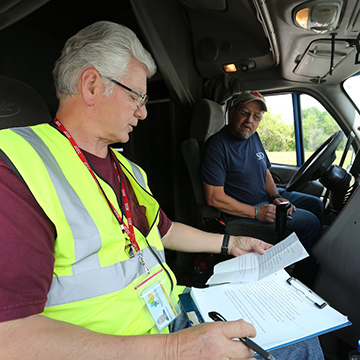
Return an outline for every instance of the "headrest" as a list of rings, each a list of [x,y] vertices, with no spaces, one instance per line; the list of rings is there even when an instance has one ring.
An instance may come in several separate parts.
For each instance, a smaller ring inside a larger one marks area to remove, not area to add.
[[[28,126],[51,121],[52,119],[49,111],[44,101],[37,93],[34,89],[22,82],[15,79],[9,78],[4,76],[0,76],[0,129],[23,126]]]
[[[190,130],[190,137],[195,138],[198,142],[200,146],[212,135],[218,132],[225,124],[225,119],[223,111],[220,105],[210,100],[206,99],[201,99],[195,106],[193,112],[191,125]]]

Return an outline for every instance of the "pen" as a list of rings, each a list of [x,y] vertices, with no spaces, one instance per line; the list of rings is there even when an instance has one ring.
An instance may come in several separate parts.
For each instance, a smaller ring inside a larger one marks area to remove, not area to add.
[[[262,348],[249,338],[247,337],[243,337],[238,339],[245,344],[245,345],[253,350],[266,360],[275,360],[274,356],[269,353]],[[208,313],[209,317],[214,321],[227,321],[222,315],[217,312],[213,311],[212,311]]]

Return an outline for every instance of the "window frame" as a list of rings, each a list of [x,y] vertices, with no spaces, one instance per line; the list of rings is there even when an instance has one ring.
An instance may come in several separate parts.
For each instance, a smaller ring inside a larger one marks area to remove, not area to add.
[[[344,133],[347,138],[351,135],[344,131],[344,124],[339,123],[334,115],[333,111],[330,110],[313,94],[303,91],[284,90],[283,92],[263,93],[263,95],[266,99],[266,97],[289,94],[291,97],[292,103],[294,131],[296,159],[296,165],[287,164],[281,163],[273,163],[282,166],[296,167],[300,167],[306,162],[305,155],[305,150],[303,128],[303,123],[301,101],[301,95],[306,95],[311,97],[319,103],[328,113],[334,120],[339,127]],[[355,152],[356,153],[355,149],[353,149]],[[356,107],[354,103],[355,109]]]

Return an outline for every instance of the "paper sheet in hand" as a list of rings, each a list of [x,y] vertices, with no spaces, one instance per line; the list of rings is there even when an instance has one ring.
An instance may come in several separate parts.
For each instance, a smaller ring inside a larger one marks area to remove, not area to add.
[[[217,264],[214,268],[214,275],[211,276],[207,282],[208,285],[212,285],[225,283],[242,282],[255,282],[269,275],[309,256],[309,255],[294,232],[282,241],[266,251],[264,255],[261,255],[257,253],[249,253]]]
[[[254,339],[259,345],[268,350],[283,346],[287,344],[325,333],[351,324],[346,317],[328,305],[321,309],[315,306],[306,296],[287,283],[289,276],[285,270],[281,270],[255,283],[238,284],[225,284],[202,289],[192,288],[191,295],[205,322],[211,322],[207,312],[217,311],[229,321],[233,320],[242,319],[253,324],[258,334]]]

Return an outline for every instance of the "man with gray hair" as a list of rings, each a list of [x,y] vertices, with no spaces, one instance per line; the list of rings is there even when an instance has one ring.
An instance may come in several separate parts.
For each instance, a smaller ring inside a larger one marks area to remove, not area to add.
[[[143,170],[110,147],[114,143],[128,141],[130,133],[147,114],[146,80],[157,71],[153,60],[132,31],[123,26],[108,22],[98,22],[82,30],[67,42],[54,70],[55,84],[60,104],[53,123],[0,131],[1,151],[6,160],[0,158],[0,221],[2,228],[0,235],[0,358],[5,359],[195,359],[248,359],[254,353],[241,342],[233,341],[235,337],[256,336],[255,327],[242,320],[225,323],[202,324],[189,329],[179,306],[178,295],[183,291],[165,260],[164,248],[179,251],[220,253],[224,237],[219,234],[209,234],[168,219],[151,193]],[[236,257],[251,252],[264,253],[271,245],[257,239],[233,236],[228,243],[228,253]],[[318,344],[312,342],[297,347],[319,355]],[[14,218],[22,220],[20,228]]]

